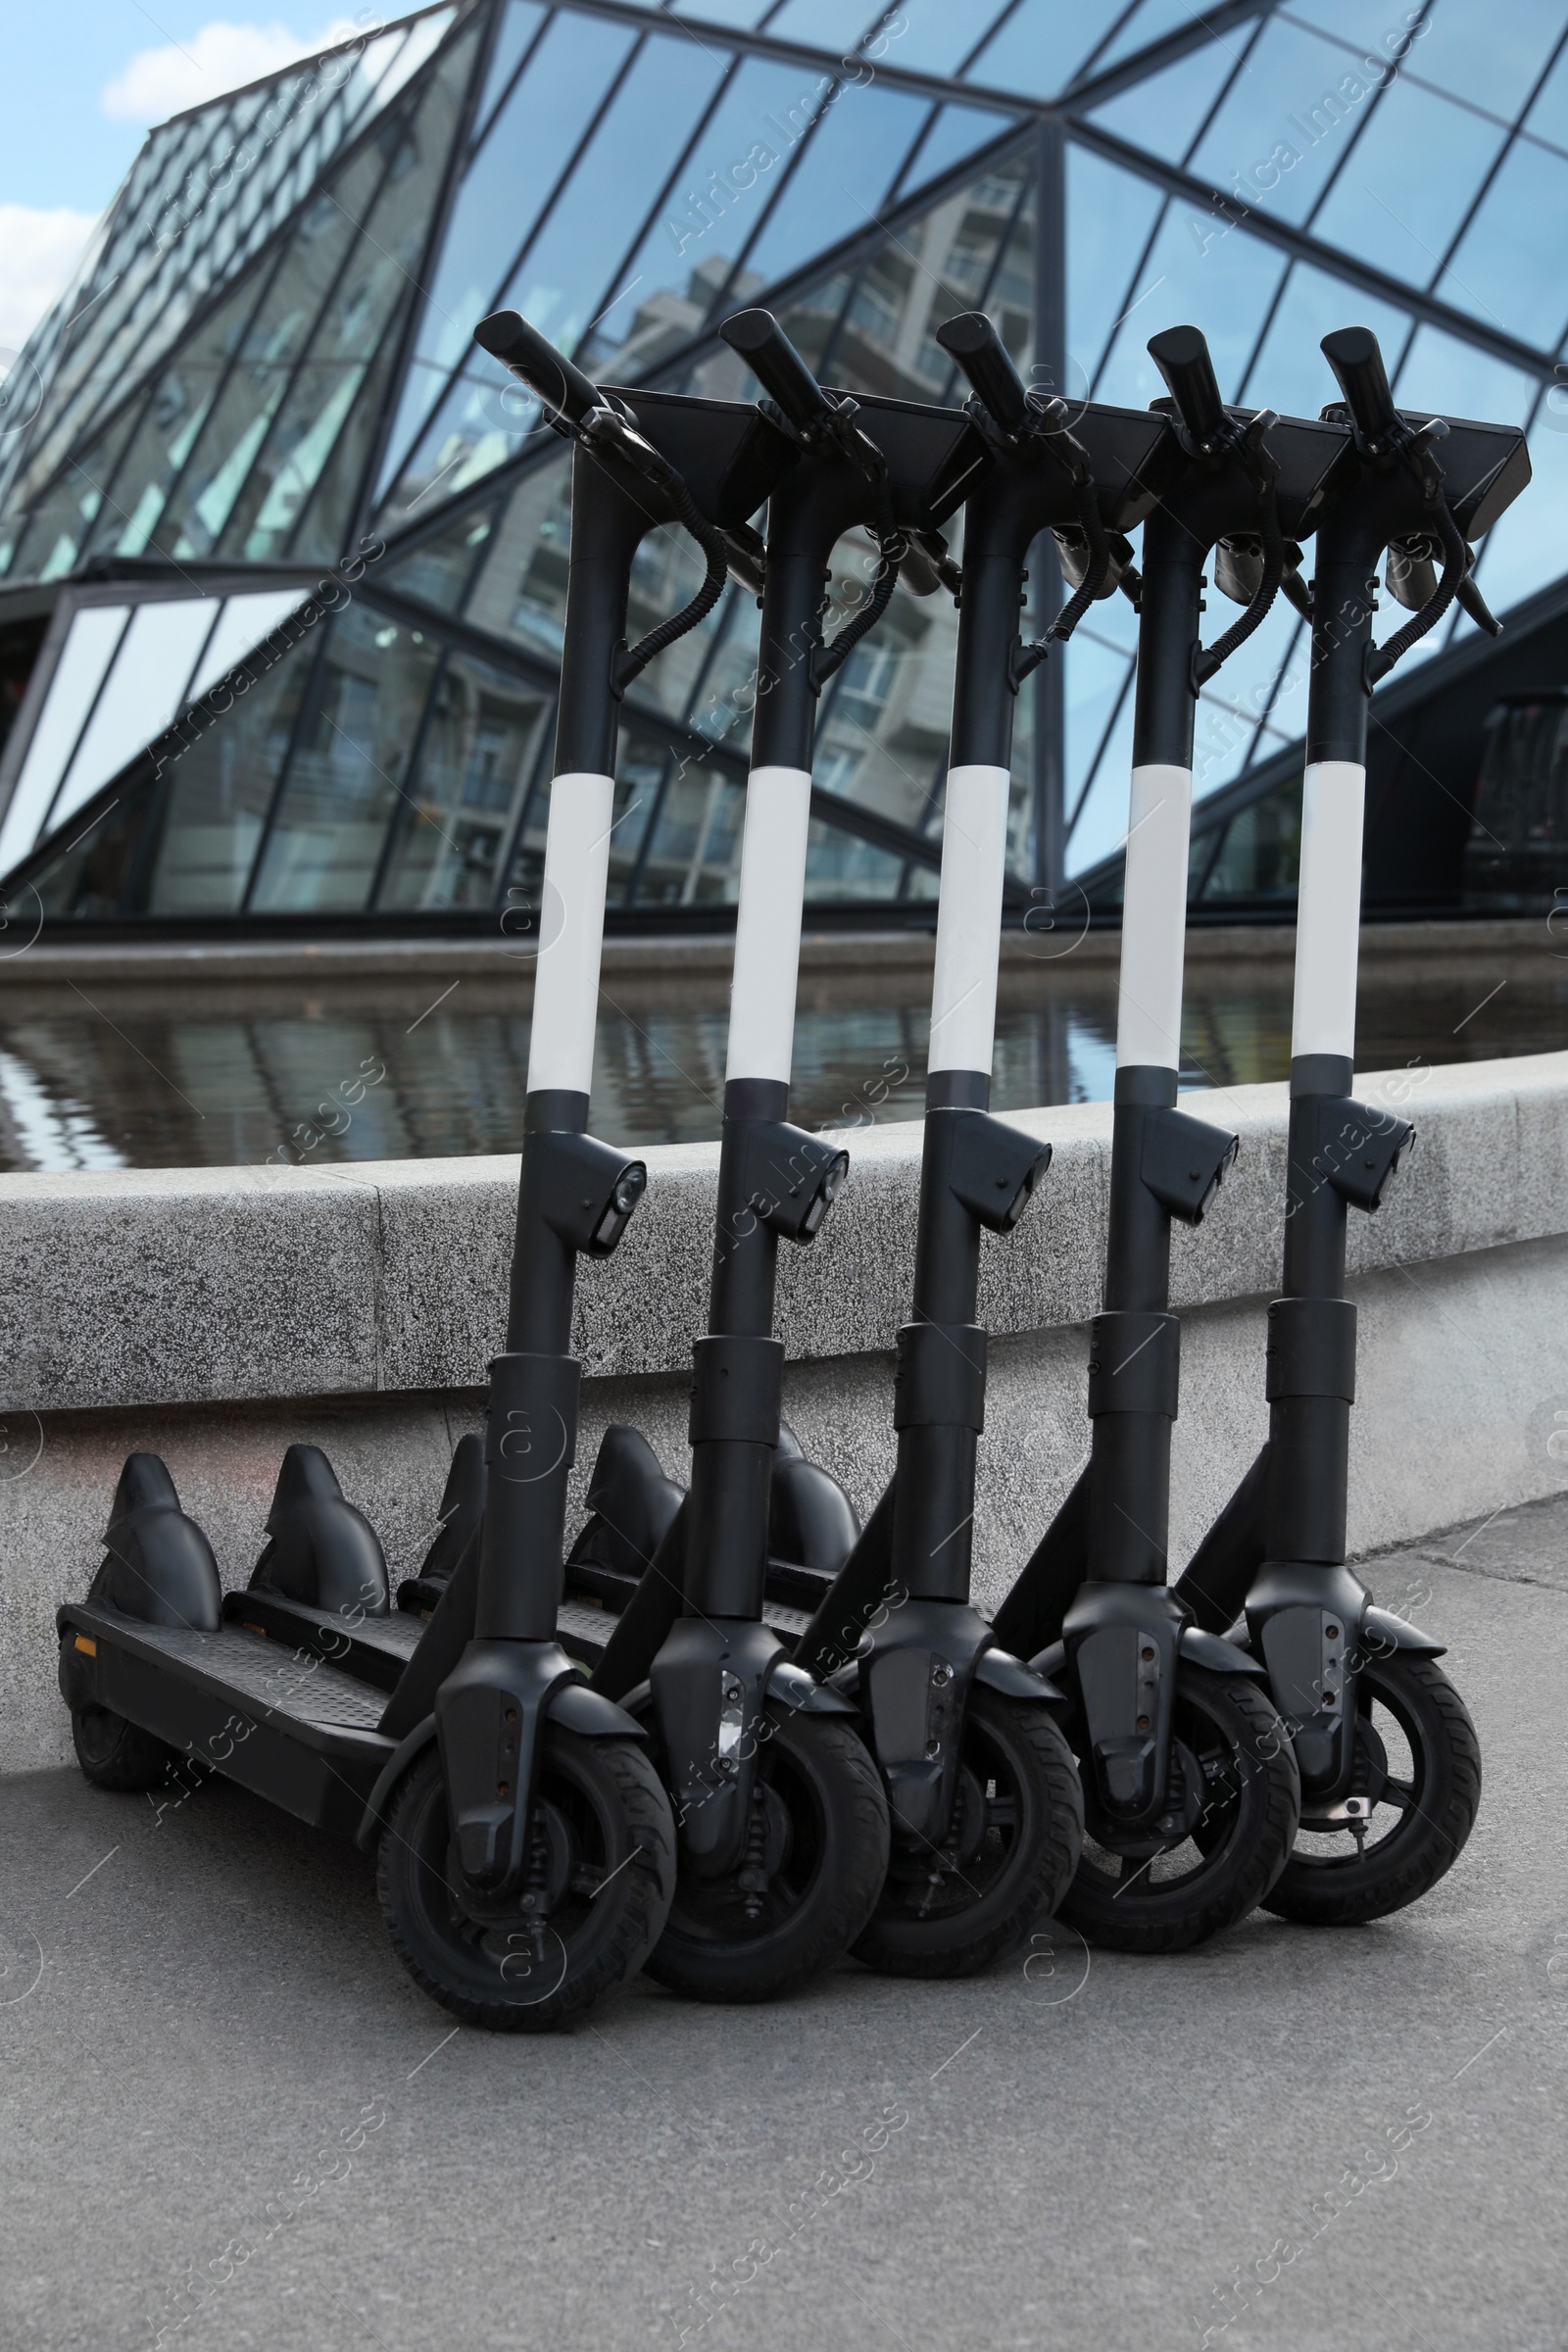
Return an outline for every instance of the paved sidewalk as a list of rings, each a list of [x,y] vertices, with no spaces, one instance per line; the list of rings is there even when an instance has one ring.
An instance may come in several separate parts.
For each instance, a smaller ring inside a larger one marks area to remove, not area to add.
[[[56,1772],[0,1783],[0,2303],[5,2346],[185,2352],[474,2352],[697,2345],[705,2352],[1558,2352],[1568,2339],[1560,2182],[1568,2166],[1568,1752],[1561,1699],[1568,1620],[1568,1496],[1394,1554],[1371,1571],[1375,1592],[1451,1643],[1450,1669],[1479,1722],[1488,1780],[1476,1835],[1453,1872],[1417,1910],[1361,1932],[1308,1934],[1259,1915],[1227,1939],[1179,1960],[1086,1957],[1069,1936],[972,1984],[906,1987],[848,1968],[786,2007],[727,2013],[685,2006],[643,1984],[571,2035],[534,2043],[452,2029],[406,1979],[383,1935],[368,1865],[218,1781],[166,1814]],[[721,2310],[705,2290],[716,2270],[735,2283]]]

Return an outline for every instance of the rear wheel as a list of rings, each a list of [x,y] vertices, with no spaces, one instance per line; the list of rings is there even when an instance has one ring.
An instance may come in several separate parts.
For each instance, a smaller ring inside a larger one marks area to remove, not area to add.
[[[530,1888],[542,1898],[537,1912],[525,1912],[519,1900],[491,1910],[476,1904],[459,1870],[439,1751],[425,1749],[400,1786],[378,1846],[378,1894],[394,1946],[421,1989],[466,2023],[501,2030],[544,2033],[579,2015],[638,1972],[662,1928],[674,1886],[674,1832],[666,1798],[646,1750],[630,1740],[587,1740],[553,1726],[545,1731],[533,1821]]]
[[[974,1974],[1023,1938],[1037,1919],[1055,1912],[1074,1877],[1085,1837],[1083,1795],[1070,1747],[1051,1714],[1039,1703],[1010,1698],[976,1684],[966,1700],[956,1801],[948,1842],[915,1850],[895,1844],[883,1892],[867,1929],[854,1947],[856,1956],[883,1973],[915,1978],[945,1978]]]
[[[103,1789],[122,1792],[146,1790],[166,1785],[180,1757],[174,1748],[111,1710],[93,1703],[72,1707],[73,1739],[78,1762],[87,1780]]]
[[[1081,1718],[1069,1719],[1068,1738],[1079,1758],[1085,1788],[1086,1830],[1083,1859],[1057,1915],[1089,1940],[1108,1948],[1152,1952],[1183,1950],[1239,1922],[1263,1901],[1284,1868],[1296,1836],[1300,1807],[1299,1779],[1289,1736],[1264,1689],[1248,1677],[1208,1672],[1182,1661],[1178,1671],[1170,1788],[1178,1803],[1184,1798],[1192,1830],[1177,1838],[1139,1838],[1108,1819],[1098,1804]]]
[[[888,1816],[880,1777],[853,1726],[842,1717],[790,1712],[777,1721],[759,1751],[755,1790],[757,1858],[745,1874],[753,1883],[743,1887],[740,1871],[709,1880],[682,1867],[666,1928],[648,1965],[649,1974],[675,1991],[712,2002],[756,2002],[789,1994],[843,1957],[867,1924],[886,1875],[889,1851]]]
[[[1285,1870],[1266,1900],[1266,1908],[1287,1919],[1313,1925],[1351,1925],[1383,1917],[1420,1898],[1446,1871],[1463,1848],[1475,1821],[1481,1794],[1481,1754],[1474,1727],[1461,1698],[1433,1659],[1396,1650],[1364,1666],[1357,1675],[1356,1744],[1349,1794],[1366,1798],[1370,1811],[1353,1822],[1315,1817],[1311,1797],[1304,1799],[1302,1822]]]

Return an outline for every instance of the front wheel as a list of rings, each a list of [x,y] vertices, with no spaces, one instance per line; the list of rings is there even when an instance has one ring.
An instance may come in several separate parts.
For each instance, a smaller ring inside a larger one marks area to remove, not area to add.
[[[1080,1715],[1068,1720],[1068,1738],[1079,1758],[1085,1788],[1087,1829],[1082,1862],[1057,1915],[1092,1942],[1114,1949],[1159,1953],[1185,1949],[1233,1925],[1262,1903],[1282,1872],[1295,1840],[1300,1812],[1299,1777],[1288,1734],[1266,1691],[1249,1677],[1208,1671],[1180,1662],[1170,1768],[1173,1794],[1179,1781],[1194,1827],[1180,1839],[1139,1839],[1102,1816],[1094,1795],[1093,1767]]]
[[[1084,1797],[1071,1750],[1050,1712],[1037,1702],[1009,1698],[977,1684],[966,1701],[954,1820],[945,1845],[912,1850],[896,1845],[883,1891],[869,1925],[854,1947],[857,1958],[887,1975],[932,1979],[973,1975],[1023,1938],[1038,1918],[1055,1913],[1077,1870],[1084,1839]]]
[[[460,2020],[495,2030],[545,2033],[580,2015],[635,1974],[660,1936],[674,1889],[674,1830],[666,1797],[645,1749],[629,1740],[593,1740],[551,1726],[544,1733],[534,1810],[533,1889],[542,1898],[537,1912],[527,1913],[518,1902],[479,1916],[459,1870],[439,1751],[426,1748],[399,1786],[378,1849],[378,1895],[395,1949],[420,1987]]]
[[[1364,1666],[1356,1676],[1358,1711],[1350,1794],[1368,1799],[1370,1812],[1352,1822],[1315,1817],[1309,1796],[1293,1851],[1264,1907],[1280,1916],[1308,1925],[1352,1925],[1383,1917],[1417,1900],[1455,1861],[1473,1827],[1481,1796],[1481,1755],[1475,1729],[1462,1700],[1441,1669],[1428,1657],[1396,1650]]]
[[[790,1712],[777,1721],[759,1752],[753,1803],[758,1807],[757,1843],[766,1884],[742,1886],[740,1872],[706,1880],[682,1868],[665,1932],[648,1963],[648,1974],[677,1992],[711,2002],[757,2002],[789,1994],[843,1957],[866,1925],[884,1882],[889,1858],[889,1817],[879,1776],[854,1726],[841,1717]]]

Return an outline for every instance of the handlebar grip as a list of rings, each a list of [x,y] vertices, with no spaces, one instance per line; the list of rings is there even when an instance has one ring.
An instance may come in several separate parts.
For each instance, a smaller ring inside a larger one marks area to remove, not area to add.
[[[1147,345],[1168,388],[1183,425],[1194,440],[1205,447],[1221,434],[1226,422],[1225,409],[1205,339],[1200,329],[1185,324],[1155,334]]]
[[[1376,334],[1366,327],[1351,327],[1334,331],[1322,338],[1320,346],[1338,381],[1356,429],[1366,441],[1382,441],[1398,419]]]
[[[603,405],[598,387],[515,311],[501,311],[480,321],[473,331],[473,340],[524,381],[546,406],[560,414],[572,425],[580,425],[590,411]]]
[[[720,337],[744,360],[789,422],[799,428],[808,428],[832,412],[820,386],[770,312],[757,308],[735,315],[720,324]]]
[[[937,329],[937,341],[956,363],[987,411],[1004,432],[1017,433],[1030,421],[1032,414],[1024,385],[991,319],[982,312],[956,315]]]

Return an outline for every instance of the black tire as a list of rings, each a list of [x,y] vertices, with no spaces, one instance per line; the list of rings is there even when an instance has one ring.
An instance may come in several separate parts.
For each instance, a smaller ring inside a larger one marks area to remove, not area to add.
[[[646,1969],[671,1990],[710,2002],[760,2002],[792,1993],[844,1956],[867,1924],[883,1885],[889,1858],[888,1815],[879,1774],[852,1724],[842,1717],[790,1712],[777,1721],[758,1753],[758,1789],[780,1826],[780,1852],[764,1893],[748,1897],[735,1875],[707,1881],[681,1870],[667,1926]]]
[[[522,1915],[480,1921],[465,1905],[453,1849],[445,1783],[437,1748],[424,1749],[398,1788],[378,1848],[378,1895],[394,1947],[419,1986],[457,2018],[493,2030],[548,2032],[580,2015],[638,1972],[662,1931],[675,1886],[674,1831],[667,1801],[646,1750],[629,1740],[588,1740],[553,1726],[546,1731],[537,1792],[562,1888],[545,1925],[537,1928]]]
[[[1351,1925],[1383,1917],[1417,1900],[1448,1870],[1470,1837],[1481,1799],[1481,1753],[1476,1732],[1465,1705],[1435,1660],[1396,1650],[1364,1666],[1357,1677],[1358,1728],[1356,1764],[1351,1792],[1373,1796],[1375,1806],[1358,1838],[1350,1829],[1319,1830],[1311,1826],[1311,1799],[1289,1860],[1264,1906],[1281,1917],[1308,1925]]]
[[[1042,1704],[1008,1697],[976,1684],[966,1702],[955,1838],[946,1849],[904,1850],[895,1838],[887,1879],[869,1925],[853,1948],[857,1957],[881,1973],[909,1978],[938,1979],[973,1975],[1022,1940],[1038,1919],[1055,1912],[1077,1870],[1084,1838],[1083,1794],[1071,1749],[1054,1718]]]
[[[76,1756],[85,1778],[97,1788],[118,1792],[138,1792],[166,1785],[180,1758],[176,1749],[105,1707],[90,1704],[72,1707],[73,1738]]]
[[[1165,1845],[1151,1841],[1121,1853],[1099,1839],[1117,1836],[1099,1817],[1081,1719],[1068,1719],[1068,1738],[1080,1762],[1086,1796],[1086,1836],[1083,1859],[1057,1916],[1092,1942],[1110,1949],[1162,1953],[1186,1949],[1238,1923],[1263,1901],[1285,1867],[1295,1839],[1300,1809],[1299,1777],[1288,1734],[1265,1690],[1249,1677],[1208,1671],[1181,1662],[1173,1731],[1201,1769],[1203,1809],[1196,1836]]]

